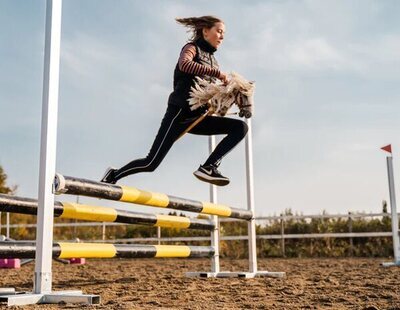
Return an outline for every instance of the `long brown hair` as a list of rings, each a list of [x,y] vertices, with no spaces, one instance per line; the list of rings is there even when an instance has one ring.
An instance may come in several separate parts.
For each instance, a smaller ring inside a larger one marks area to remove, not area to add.
[[[203,38],[203,31],[202,33],[203,28],[211,28],[216,24],[214,23],[223,22],[220,18],[213,16],[203,16],[199,17],[178,18],[174,19],[180,24],[188,28],[188,32],[192,34],[190,40],[194,41],[200,38]]]

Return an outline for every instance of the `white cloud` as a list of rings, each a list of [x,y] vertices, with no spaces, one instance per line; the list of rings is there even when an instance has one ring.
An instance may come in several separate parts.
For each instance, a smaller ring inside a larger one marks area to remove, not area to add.
[[[289,44],[283,54],[282,60],[285,60],[289,67],[299,67],[299,69],[305,68],[310,70],[339,69],[349,67],[343,56],[328,43],[326,39],[322,38],[312,38],[301,42],[296,42],[292,44]],[[285,63],[281,60],[281,64]]]

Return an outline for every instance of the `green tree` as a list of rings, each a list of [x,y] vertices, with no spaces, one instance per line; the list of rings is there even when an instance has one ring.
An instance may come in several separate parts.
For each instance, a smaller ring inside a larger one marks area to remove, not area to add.
[[[7,186],[6,182],[7,180],[7,175],[4,171],[4,170],[1,165],[0,168],[0,193],[5,194],[14,194],[17,188],[16,186],[12,187]]]

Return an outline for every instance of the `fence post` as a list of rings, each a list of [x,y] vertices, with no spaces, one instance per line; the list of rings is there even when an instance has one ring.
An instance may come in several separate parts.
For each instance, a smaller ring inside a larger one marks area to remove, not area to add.
[[[397,211],[395,193],[395,189],[393,171],[393,160],[392,156],[387,157],[387,165],[389,184],[389,190],[391,206],[391,214],[392,234],[393,244],[394,260],[395,264],[400,265],[400,256],[399,227]]]
[[[285,243],[284,232],[285,234],[284,227],[284,219],[283,214],[279,215],[281,216],[280,222],[281,228],[281,252],[283,257],[285,257]]]
[[[106,222],[103,222],[102,225],[102,239],[103,241],[106,240]]]
[[[158,245],[162,244],[161,243],[161,228],[159,225],[157,228],[157,233]]]
[[[397,210],[395,192],[394,178],[393,167],[393,156],[387,156],[387,167],[388,179],[389,191],[391,211],[391,216],[392,236],[393,248],[394,262],[388,263],[383,263],[382,266],[394,266],[392,265],[400,266],[400,249],[399,226]]]
[[[215,226],[210,235],[211,242],[211,246],[214,247],[214,254],[211,260],[211,272],[218,274],[220,271],[220,261],[219,257],[220,247],[220,235],[219,220],[218,216],[214,215],[210,217]],[[218,203],[218,194],[216,185],[210,184],[209,188],[209,192],[210,202],[214,203]],[[216,136],[209,136],[209,153],[212,153],[216,146]]]
[[[77,227],[75,224],[73,227],[73,239],[76,239],[77,237]],[[79,196],[76,196],[76,202],[78,205],[79,201]],[[74,223],[75,222],[76,223],[79,221],[75,219]]]
[[[352,229],[353,227],[352,212],[348,212],[349,216],[348,224],[349,232],[350,233],[354,232],[353,231]],[[350,240],[350,256],[354,256],[354,250],[353,237],[350,237],[349,242]]]
[[[46,9],[46,21],[45,42],[42,105],[41,136],[40,149],[39,179],[38,190],[38,207],[37,218],[36,241],[35,273],[34,278],[34,294],[41,294],[52,292],[52,257],[54,202],[53,184],[55,172],[56,164],[57,126],[59,83],[60,50],[62,1],[47,0]]]
[[[6,214],[6,237],[9,238],[10,238],[10,214],[8,211]]]

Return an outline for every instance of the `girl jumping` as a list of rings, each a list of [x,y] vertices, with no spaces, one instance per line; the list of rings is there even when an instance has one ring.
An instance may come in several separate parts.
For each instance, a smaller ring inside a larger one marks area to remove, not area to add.
[[[145,158],[133,160],[121,168],[117,169],[111,167],[107,169],[101,181],[107,183],[114,184],[119,180],[127,176],[141,172],[152,172],[158,167],[174,143],[187,128],[197,119],[206,112],[206,108],[200,108],[191,112],[188,102],[191,87],[194,86],[196,75],[214,84],[218,79],[227,84],[227,75],[220,70],[214,54],[224,40],[225,26],[222,20],[213,16],[203,16],[201,17],[177,18],[176,21],[190,30],[192,34],[190,41],[182,49],[174,71],[173,90],[168,99],[168,105],[157,134],[148,154]],[[200,180],[221,186],[229,184],[229,179],[217,170],[223,157],[233,149],[245,136],[248,130],[246,123],[237,119],[209,115],[188,132],[195,135],[226,135],[220,142],[204,163],[193,173]]]

